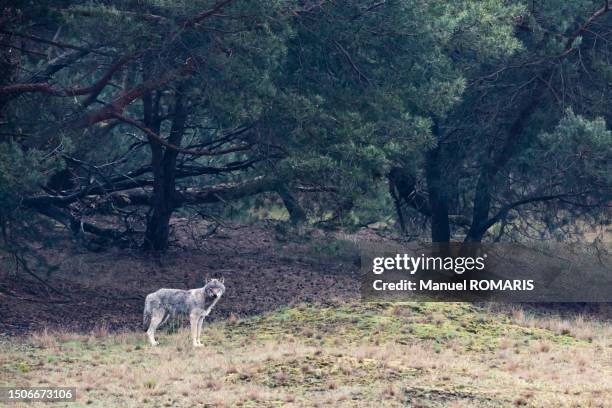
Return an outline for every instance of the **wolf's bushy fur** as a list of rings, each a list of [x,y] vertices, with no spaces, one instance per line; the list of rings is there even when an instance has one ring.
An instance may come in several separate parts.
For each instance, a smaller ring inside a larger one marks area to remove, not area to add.
[[[170,316],[187,315],[190,317],[193,345],[197,347],[202,345],[200,341],[201,330],[204,318],[208,315],[226,290],[222,280],[212,279],[202,288],[188,290],[174,289],[161,289],[148,295],[145,300],[145,304],[143,316],[143,323],[144,329],[147,333],[150,343],[154,346],[158,344],[155,338],[155,330],[166,322]]]

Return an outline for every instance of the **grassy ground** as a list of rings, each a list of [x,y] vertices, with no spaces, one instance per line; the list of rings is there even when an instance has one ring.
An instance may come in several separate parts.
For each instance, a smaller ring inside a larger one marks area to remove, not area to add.
[[[342,303],[331,305],[299,305],[244,319],[232,318],[206,326],[203,341],[208,347],[193,350],[186,330],[159,333],[160,347],[149,348],[142,333],[109,334],[102,328],[87,335],[44,332],[31,335],[25,341],[0,341],[0,385],[77,386],[77,406],[124,407],[163,406],[336,406],[489,407],[514,406],[555,407],[559,406],[604,407],[612,400],[612,327],[608,324],[587,321],[582,319],[535,318],[519,309],[504,312],[457,303],[381,304]]]

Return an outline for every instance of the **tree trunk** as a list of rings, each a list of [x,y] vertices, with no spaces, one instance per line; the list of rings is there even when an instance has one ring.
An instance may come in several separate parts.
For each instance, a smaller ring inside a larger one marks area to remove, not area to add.
[[[396,185],[395,178],[392,176],[394,168],[388,175],[389,192],[394,202],[402,234],[406,234],[407,233],[406,229],[406,225],[403,214],[403,210],[401,205],[401,201],[402,197],[400,196],[400,192]]]
[[[432,243],[440,243],[440,251],[447,252],[449,248],[450,236],[449,201],[448,191],[447,187],[449,179],[443,175],[444,154],[442,145],[438,144],[435,148],[430,150],[426,156],[426,175],[430,209],[431,213],[431,237]],[[439,140],[441,140],[441,132],[439,128],[438,122],[434,119],[432,130],[433,135]]]
[[[431,211],[427,196],[418,190],[417,185],[417,180],[413,174],[409,170],[404,167],[398,167],[396,166],[391,168],[387,176],[389,186],[389,190],[395,205],[402,233],[407,233],[406,228],[406,221],[404,217],[404,205],[408,205],[427,217],[431,217]]]
[[[508,130],[506,138],[501,148],[497,153],[493,153],[486,157],[481,169],[476,188],[471,225],[464,242],[481,242],[489,227],[487,224],[489,217],[491,202],[491,194],[490,187],[495,181],[496,177],[503,168],[516,154],[522,148],[521,143],[524,137],[524,131],[543,98],[542,83],[532,93],[531,98],[522,108],[519,112],[517,117]],[[549,76],[548,70],[544,76],[545,78]]]
[[[489,216],[491,200],[489,187],[491,182],[489,175],[491,173],[485,169],[480,175],[477,182],[473,207],[472,221],[468,232],[465,239],[465,242],[481,242],[482,239],[487,230],[482,227],[487,221]]]
[[[168,248],[169,228],[169,222],[172,211],[172,194],[168,195],[168,190],[173,187],[168,184],[166,179],[163,150],[160,144],[152,145],[152,166],[154,178],[153,189],[153,193],[151,203],[151,212],[147,220],[147,224],[143,246],[144,250],[151,250],[162,251]]]
[[[143,248],[147,250],[162,251],[168,249],[170,227],[169,222],[175,207],[176,181],[176,159],[178,152],[172,149],[163,149],[159,142],[150,140],[152,152],[152,166],[154,178],[152,204],[151,213],[147,221],[147,226]],[[181,88],[179,88],[175,97],[175,103],[173,120],[168,141],[171,145],[180,146],[185,128],[186,111],[182,101]]]
[[[283,185],[278,188],[278,193],[282,200],[289,214],[291,223],[295,225],[299,225],[305,222],[307,218],[306,213],[297,200],[285,185]]]
[[[427,152],[426,163],[426,174],[429,197],[431,216],[431,235],[432,243],[448,243],[450,240],[450,229],[448,207],[448,193],[442,175],[442,154],[441,147],[439,146]]]

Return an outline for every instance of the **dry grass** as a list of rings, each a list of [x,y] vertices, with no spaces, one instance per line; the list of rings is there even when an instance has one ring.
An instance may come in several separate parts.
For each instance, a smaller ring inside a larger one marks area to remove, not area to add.
[[[592,341],[596,340],[601,341],[612,338],[612,326],[608,323],[593,320],[583,315],[577,315],[567,318],[563,318],[555,316],[540,316],[536,314],[528,312],[519,307],[514,307],[511,312],[511,318],[514,323],[524,327],[540,328],[564,335],[568,335],[583,340]]]
[[[203,341],[208,347],[191,349],[188,330],[183,329],[174,334],[160,333],[161,346],[150,349],[141,333],[108,334],[102,326],[88,335],[43,331],[22,342],[0,343],[0,385],[77,386],[77,406],[202,406],[219,407],[282,406],[291,407],[314,406],[389,406],[438,407],[557,406],[604,407],[612,398],[612,350],[610,325],[578,318],[569,321],[531,316],[517,309],[510,317],[481,310],[465,304],[438,303],[393,305],[369,304],[341,304],[331,307],[300,306],[281,309],[268,315],[242,320],[235,318],[206,327]]]

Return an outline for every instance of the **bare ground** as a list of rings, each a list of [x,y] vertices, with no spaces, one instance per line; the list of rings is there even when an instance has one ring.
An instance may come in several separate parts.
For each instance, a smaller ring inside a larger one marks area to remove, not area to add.
[[[174,221],[181,244],[175,242],[170,251],[162,256],[146,254],[136,250],[114,249],[96,253],[87,252],[68,242],[45,254],[60,268],[53,272],[48,281],[59,293],[55,292],[23,272],[5,271],[6,279],[0,283],[0,334],[17,335],[48,328],[87,332],[97,327],[104,327],[111,330],[140,330],[142,323],[142,308],[145,295],[162,287],[187,288],[202,287],[206,278],[223,277],[228,291],[211,318],[226,318],[232,313],[239,317],[273,310],[280,306],[302,302],[325,302],[358,297],[359,284],[357,278],[358,267],[351,253],[338,253],[328,248],[329,238],[320,233],[315,237],[289,241],[273,227],[229,225],[219,228],[213,236],[194,244],[181,220]]]

